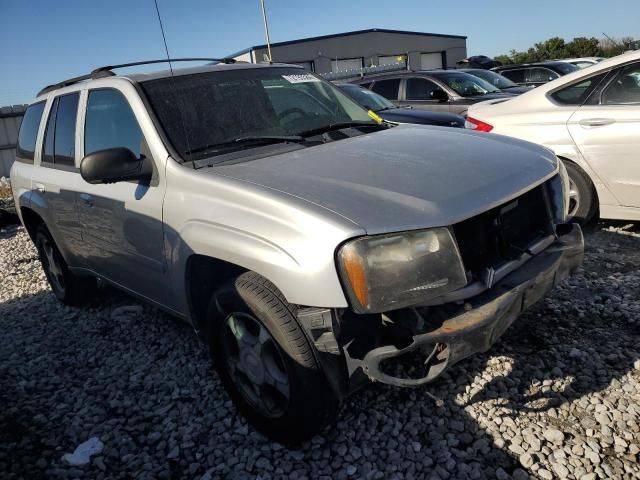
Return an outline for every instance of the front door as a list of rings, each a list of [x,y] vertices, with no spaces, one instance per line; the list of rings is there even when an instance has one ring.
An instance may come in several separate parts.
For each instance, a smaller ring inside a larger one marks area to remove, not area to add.
[[[411,106],[418,109],[440,112],[450,112],[450,102],[449,95],[438,85],[434,82],[428,79],[419,77],[413,77],[405,79],[404,90],[404,99],[398,104],[404,106]]]
[[[568,128],[576,144],[587,162],[608,186],[623,207],[640,207],[640,63],[634,63],[621,69],[602,92],[597,104],[580,106],[568,122]]]
[[[111,88],[92,90],[88,91],[84,127],[84,155],[109,148],[126,147],[138,157],[144,156],[153,160],[154,166],[153,179],[147,184],[136,181],[122,181],[111,184],[90,184],[84,181],[79,191],[77,201],[85,248],[86,262],[100,275],[120,285],[161,303],[167,284],[163,242],[162,208],[165,186],[161,159],[153,159],[150,153],[138,121],[126,97],[121,91]]]

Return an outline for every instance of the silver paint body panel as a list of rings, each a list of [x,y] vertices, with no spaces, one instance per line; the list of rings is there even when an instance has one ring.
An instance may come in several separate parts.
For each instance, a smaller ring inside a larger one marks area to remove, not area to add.
[[[223,260],[259,273],[274,283],[291,303],[311,306],[340,308],[349,306],[336,271],[335,251],[344,241],[361,235],[451,225],[522,194],[557,173],[556,157],[546,149],[514,139],[459,130],[413,125],[403,125],[379,132],[237,164],[195,170],[172,159],[132,81],[126,77],[108,77],[59,89],[40,97],[48,101],[39,131],[34,164],[15,162],[12,172],[12,185],[20,207],[30,208],[43,218],[69,265],[77,271],[91,272],[188,320],[186,265],[190,256],[198,254]],[[105,185],[90,185],[76,172],[42,167],[40,157],[47,114],[55,96],[75,91],[81,92],[76,133],[76,168],[84,155],[83,139],[87,89],[115,88],[126,97],[144,134],[157,174],[157,184],[144,188],[131,181]],[[44,186],[44,193],[34,185]]]

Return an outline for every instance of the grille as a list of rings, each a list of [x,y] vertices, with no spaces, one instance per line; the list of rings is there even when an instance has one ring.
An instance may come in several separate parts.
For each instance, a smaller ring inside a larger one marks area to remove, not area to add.
[[[453,229],[466,270],[474,274],[479,273],[490,267],[495,267],[507,261],[519,258],[533,242],[553,232],[553,224],[550,216],[545,184],[543,184],[513,200],[474,217],[454,225]]]

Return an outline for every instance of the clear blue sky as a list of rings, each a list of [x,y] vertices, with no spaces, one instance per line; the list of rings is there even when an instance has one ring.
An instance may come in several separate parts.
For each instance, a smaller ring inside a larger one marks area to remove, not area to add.
[[[556,35],[569,39],[578,36],[602,36],[602,31],[614,37],[629,36],[640,37],[640,0],[464,0],[452,1],[404,0],[383,1],[341,0],[267,0],[272,42],[370,28],[384,28],[467,35],[468,54],[496,55],[513,49],[522,50],[537,42]],[[164,51],[153,0],[49,0],[0,0],[0,105],[30,102],[41,87],[65,78],[85,73],[99,65],[163,57]],[[158,0],[171,56],[222,56],[265,41],[258,0]]]

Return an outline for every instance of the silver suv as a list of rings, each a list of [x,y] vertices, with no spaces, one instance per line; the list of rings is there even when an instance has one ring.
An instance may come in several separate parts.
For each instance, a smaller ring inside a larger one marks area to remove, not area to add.
[[[112,66],[45,88],[25,113],[11,179],[20,218],[36,245],[53,293],[65,304],[78,304],[90,298],[98,278],[151,303],[190,323],[210,349],[221,380],[237,406],[257,429],[281,441],[297,441],[313,434],[334,418],[342,399],[371,380],[399,386],[418,386],[434,380],[447,368],[473,353],[487,350],[519,314],[579,266],[584,251],[580,227],[566,223],[567,173],[549,150],[518,140],[449,128],[386,124],[327,82],[292,65],[221,64],[147,74],[115,75]],[[417,354],[422,356],[418,369],[406,362]]]

